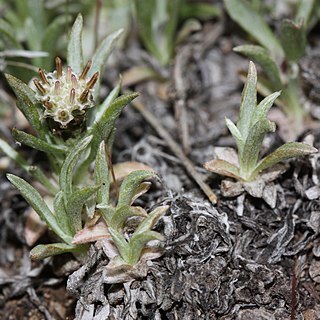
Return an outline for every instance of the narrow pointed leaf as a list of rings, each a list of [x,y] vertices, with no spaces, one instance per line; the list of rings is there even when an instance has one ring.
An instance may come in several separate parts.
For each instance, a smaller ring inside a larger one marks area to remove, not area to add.
[[[277,98],[280,96],[281,92],[282,91],[278,91],[268,96],[262,100],[256,108],[255,111],[253,119],[253,122],[255,122],[261,119],[265,119],[267,118],[267,114]]]
[[[145,210],[140,207],[136,207],[127,205],[125,205],[121,207],[116,209],[115,213],[114,213],[110,222],[110,226],[114,229],[118,231],[122,230],[125,225],[126,221],[129,217],[137,216],[144,217],[148,216]]]
[[[152,229],[153,227],[158,221],[166,212],[169,208],[169,206],[160,206],[151,212],[139,225],[136,229],[132,237],[137,236],[135,235],[141,234],[148,231]]]
[[[74,192],[67,198],[67,202],[65,204],[67,214],[70,220],[70,223],[75,230],[76,232],[82,229],[82,224],[81,217],[82,209],[85,203],[100,187],[101,186],[88,186],[90,187],[85,187]]]
[[[65,209],[64,200],[64,196],[62,191],[59,191],[56,195],[54,199],[54,203],[53,204],[55,217],[61,229],[66,233],[72,237],[75,233],[75,229],[73,225],[71,223],[70,218],[67,213]]]
[[[79,250],[79,246],[66,244],[64,243],[54,243],[52,244],[42,245],[38,245],[30,251],[30,256],[32,260],[41,260],[51,256],[62,254],[62,253],[75,252]]]
[[[264,72],[267,76],[272,84],[273,90],[278,90],[282,88],[282,82],[280,76],[280,72],[278,67],[276,63],[270,55],[269,51],[263,47],[255,45],[242,45],[234,48],[233,51],[244,55],[253,61],[259,64]]]
[[[97,71],[101,72],[104,65],[107,61],[114,48],[124,31],[124,29],[120,29],[120,30],[114,32],[105,38],[102,42],[98,47],[95,52],[92,59],[92,64],[88,74],[89,77],[93,75]]]
[[[115,208],[109,205],[97,205],[97,208],[107,224],[110,225],[110,223],[114,214],[116,210]]]
[[[260,44],[269,49],[273,56],[273,57],[282,58],[283,56],[283,51],[280,43],[273,33],[270,28],[263,19],[249,4],[242,0],[223,0],[228,13],[234,21],[238,23],[241,27],[259,42]]]
[[[63,154],[67,152],[67,148],[66,147],[61,145],[62,146],[47,143],[47,142],[27,133],[20,131],[16,129],[13,129],[12,132],[13,138],[17,141],[30,147],[47,153],[54,153]]]
[[[35,93],[25,84],[20,80],[16,78],[11,75],[6,74],[6,78],[8,82],[17,96],[17,106],[21,111],[39,136],[40,138],[45,139],[45,136],[48,131],[46,125],[40,121],[41,117],[38,111],[36,106]]]
[[[113,241],[117,248],[121,257],[124,261],[128,263],[130,256],[130,248],[129,244],[121,233],[110,227],[109,226],[109,231],[112,237]]]
[[[215,159],[208,162],[204,164],[205,169],[206,169],[211,172],[221,175],[237,179],[237,180],[241,179],[239,171],[239,168],[232,164],[224,160]]]
[[[73,70],[76,74],[80,74],[83,68],[83,61],[82,36],[83,22],[83,18],[81,14],[78,14],[78,15],[73,25],[69,39],[67,53],[67,62],[68,64]]]
[[[10,182],[17,188],[25,199],[39,215],[43,221],[45,221],[50,228],[63,240],[67,243],[71,243],[72,238],[65,233],[60,227],[57,222],[55,217],[37,190],[35,189],[28,183],[24,180],[12,174],[8,174],[7,177]]]
[[[281,23],[280,30],[280,38],[287,60],[297,62],[301,58],[305,51],[306,43],[306,34],[303,22],[299,23],[296,23],[288,19],[284,19]]]
[[[133,235],[131,239],[130,240],[130,257],[128,263],[132,265],[136,264],[139,260],[141,256],[141,254],[147,243],[153,240],[165,241],[163,240],[165,239],[160,233],[153,231],[145,231],[147,232],[136,234],[138,235]]]
[[[124,107],[128,104],[134,99],[138,96],[138,93],[129,94],[123,95],[113,101],[109,107],[105,111],[103,115],[95,122],[90,130],[88,130],[88,135],[93,135],[93,139],[91,145],[91,150],[90,155],[84,164],[84,168],[85,167],[92,163],[95,158],[101,141],[104,140],[109,145],[109,139],[113,133],[115,122],[119,116]]]
[[[255,123],[251,129],[249,133],[246,141],[244,145],[243,152],[240,158],[240,174],[243,179],[247,180],[255,168],[258,162],[259,154],[262,144],[264,138],[267,133],[275,131],[275,124],[266,119],[264,119]]]
[[[233,137],[236,141],[238,149],[238,150],[242,150],[244,141],[243,141],[241,133],[236,126],[230,119],[226,118],[225,121],[228,128]]]
[[[10,158],[13,160],[25,170],[28,171],[29,166],[28,162],[5,141],[0,138],[0,150]]]
[[[241,134],[243,140],[245,141],[252,126],[250,126],[254,110],[257,104],[257,95],[256,91],[257,81],[257,72],[254,63],[250,61],[249,66],[247,78],[242,94],[242,99],[240,107],[240,111],[239,120],[237,123],[237,127]]]
[[[95,123],[99,122],[101,118],[106,111],[109,107],[114,101],[118,96],[120,91],[122,82],[122,78],[121,77],[116,87],[110,92],[106,98],[101,104],[101,105],[97,107],[97,111],[96,112],[94,121]]]
[[[156,176],[155,172],[143,170],[138,170],[129,174],[124,180],[121,185],[119,194],[119,198],[118,202],[117,207],[120,207],[126,205],[130,205],[133,197],[135,194],[136,190],[143,181],[147,179],[150,179]]]
[[[97,193],[97,204],[100,205],[108,205],[109,203],[109,193],[110,183],[109,176],[108,163],[106,155],[105,143],[103,140],[100,144],[95,164],[95,178],[96,184],[101,186]]]
[[[91,141],[92,140],[92,136],[88,136],[79,142],[70,152],[66,158],[63,164],[60,175],[60,187],[62,191],[66,193],[66,195],[68,195],[72,192],[72,188],[73,172],[81,154],[87,147]]]
[[[292,158],[296,157],[300,157],[314,153],[318,151],[317,149],[305,143],[294,142],[290,142],[283,145],[270,154],[260,161],[260,162],[257,166],[254,171],[254,175],[257,175],[261,171],[266,169],[282,161]]]

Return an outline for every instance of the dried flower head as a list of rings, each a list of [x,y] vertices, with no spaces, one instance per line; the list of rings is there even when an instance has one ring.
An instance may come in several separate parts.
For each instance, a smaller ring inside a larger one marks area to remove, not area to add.
[[[56,63],[56,70],[47,74],[41,69],[39,69],[39,73],[41,80],[35,79],[34,83],[38,91],[36,98],[45,107],[44,116],[51,118],[56,122],[58,122],[63,129],[73,120],[77,118],[83,118],[86,110],[93,107],[94,105],[92,94],[93,94],[93,88],[99,76],[97,71],[91,78],[87,79],[87,75],[91,66],[91,59],[87,64],[80,75],[74,74],[72,69],[68,66],[65,72],[62,68],[61,58],[57,57],[55,61]]]

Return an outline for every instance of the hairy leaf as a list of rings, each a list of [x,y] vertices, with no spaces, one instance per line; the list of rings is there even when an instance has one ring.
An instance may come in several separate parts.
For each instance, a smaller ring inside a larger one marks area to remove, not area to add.
[[[235,21],[247,32],[259,42],[260,44],[269,49],[273,57],[278,58],[283,58],[283,51],[281,45],[269,27],[260,15],[246,2],[242,0],[224,0],[225,6],[229,15]]]
[[[97,193],[97,204],[100,205],[108,205],[109,203],[109,194],[110,182],[109,178],[108,161],[107,162],[105,143],[103,140],[100,144],[96,159],[95,168],[95,178],[96,184],[101,186]]]
[[[78,14],[78,15],[73,25],[69,39],[67,53],[67,62],[68,64],[73,70],[76,74],[80,74],[83,68],[82,36],[83,22],[83,18],[81,14]]]
[[[246,140],[251,128],[251,122],[257,103],[257,94],[256,90],[257,82],[257,72],[254,63],[250,61],[249,66],[247,78],[242,94],[242,99],[240,107],[240,112],[239,119],[237,123],[237,127],[239,130],[244,141]]]
[[[122,234],[116,230],[110,227],[109,226],[109,231],[112,237],[113,241],[117,248],[122,259],[126,262],[128,262],[130,258],[130,247],[128,242],[127,242]]]
[[[18,129],[13,129],[12,132],[13,138],[17,141],[30,147],[47,153],[53,153],[53,154],[57,153],[62,154],[66,153],[68,149],[64,146],[62,145],[56,145],[48,143],[47,142],[22,131],[16,130]]]
[[[243,179],[247,180],[252,172],[255,168],[258,162],[259,154],[262,144],[264,138],[267,133],[275,131],[275,126],[272,122],[267,119],[262,119],[256,122],[251,129],[244,145],[243,151],[240,158],[240,174]]]
[[[140,207],[136,207],[127,205],[125,205],[116,209],[115,213],[114,213],[110,222],[110,226],[114,229],[118,231],[122,230],[125,225],[126,221],[129,217],[136,216],[144,217],[148,216],[145,210]]]
[[[127,262],[131,265],[132,265],[136,264],[139,260],[141,256],[141,254],[146,244],[150,241],[155,240],[164,241],[165,238],[159,233],[155,231],[146,231],[146,232],[135,234],[131,237],[130,242],[130,254],[129,259]]]
[[[48,207],[39,193],[36,189],[35,189],[28,183],[24,180],[16,176],[11,174],[7,174],[8,179],[20,192],[25,199],[46,223],[59,237],[67,243],[72,243],[72,238],[63,231],[58,224],[55,217]]]
[[[66,158],[61,169],[60,178],[59,176],[61,190],[66,193],[66,197],[67,196],[72,192],[72,188],[73,172],[77,163],[78,160],[81,154],[87,147],[90,143],[92,139],[92,136],[88,136],[82,140],[76,145],[74,147],[70,152]]]
[[[290,142],[283,145],[267,156],[261,160],[254,170],[253,175],[257,175],[261,171],[266,169],[282,161],[295,157],[299,157],[315,153],[319,150],[305,143],[294,142]]]
[[[133,237],[139,234],[142,234],[152,229],[153,227],[158,221],[166,212],[169,208],[169,206],[160,206],[151,212],[139,225],[136,229],[132,237]]]
[[[278,90],[282,88],[282,82],[280,76],[280,72],[276,63],[271,57],[269,51],[263,47],[255,45],[242,45],[234,48],[233,51],[244,55],[253,61],[259,64],[269,79],[272,85],[273,90]]]
[[[89,186],[80,189],[74,192],[67,198],[67,202],[65,203],[66,211],[70,220],[70,224],[72,225],[76,232],[82,229],[81,215],[83,206],[88,199],[98,190],[100,186]]]
[[[241,179],[239,171],[239,168],[227,161],[218,159],[214,159],[204,164],[205,169],[206,169],[217,174],[222,175],[240,180]]]
[[[287,19],[286,19],[281,22],[280,31],[280,38],[287,60],[297,62],[301,58],[305,51],[306,43],[306,34],[303,22],[297,23]]]
[[[130,205],[133,197],[135,194],[136,190],[139,186],[144,180],[152,178],[156,176],[155,172],[142,170],[138,170],[129,174],[124,180],[121,185],[118,203],[117,207],[120,207],[126,205]]]
[[[55,243],[51,244],[43,245],[38,245],[30,251],[30,256],[32,260],[41,260],[51,256],[57,255],[70,252],[74,252],[79,250],[79,246],[74,245],[70,244],[60,243]]]
[[[61,229],[66,233],[72,237],[75,233],[75,229],[70,220],[70,218],[67,213],[65,208],[64,201],[64,196],[62,191],[59,191],[56,195],[54,199],[53,205],[55,218]]]

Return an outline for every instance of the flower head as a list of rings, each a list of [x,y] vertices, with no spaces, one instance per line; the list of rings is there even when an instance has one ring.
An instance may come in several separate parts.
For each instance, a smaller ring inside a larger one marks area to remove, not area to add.
[[[45,107],[44,116],[52,118],[54,121],[59,123],[62,128],[65,128],[73,120],[77,118],[83,118],[86,110],[94,106],[93,98],[92,95],[94,90],[93,88],[99,76],[99,72],[96,72],[91,78],[87,79],[87,75],[91,66],[91,61],[88,62],[80,75],[74,74],[72,68],[68,66],[65,72],[62,68],[61,59],[57,57],[55,61],[56,63],[56,70],[46,74],[40,67],[39,72],[41,80],[35,79],[34,83],[38,91],[36,98]]]

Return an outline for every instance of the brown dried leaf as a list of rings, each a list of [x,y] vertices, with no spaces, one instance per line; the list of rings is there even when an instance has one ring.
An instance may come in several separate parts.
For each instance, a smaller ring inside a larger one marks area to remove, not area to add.
[[[145,170],[154,172],[154,170],[150,167],[142,163],[138,162],[124,162],[122,163],[118,163],[114,165],[113,164],[113,168],[116,180],[118,182],[122,180],[128,175],[132,172],[139,170]]]
[[[101,239],[111,239],[111,235],[109,233],[106,224],[102,221],[93,226],[87,227],[77,232],[73,239],[72,243],[75,244],[82,244],[92,242],[94,242]]]

